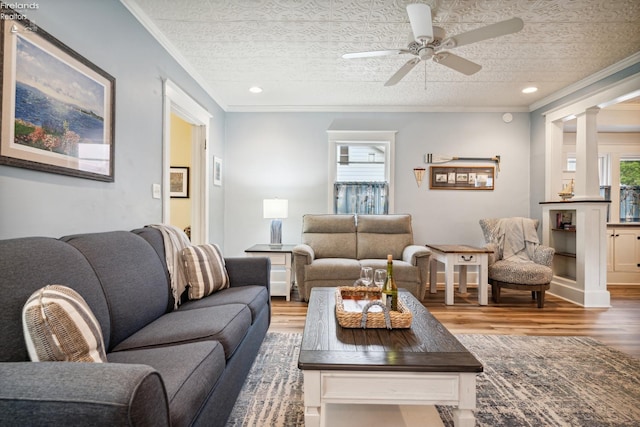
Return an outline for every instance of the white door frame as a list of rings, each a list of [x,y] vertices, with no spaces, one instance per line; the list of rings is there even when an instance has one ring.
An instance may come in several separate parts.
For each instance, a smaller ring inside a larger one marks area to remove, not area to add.
[[[210,166],[208,156],[207,136],[209,135],[211,114],[203,107],[170,80],[166,79],[163,86],[163,144],[162,189],[162,222],[168,224],[170,220],[170,199],[169,182],[171,133],[170,128],[171,121],[170,117],[172,112],[194,126],[193,130],[192,153],[192,169],[190,174],[192,181],[192,212],[191,239],[194,244],[208,243],[209,233],[209,183],[207,178],[210,174]]]

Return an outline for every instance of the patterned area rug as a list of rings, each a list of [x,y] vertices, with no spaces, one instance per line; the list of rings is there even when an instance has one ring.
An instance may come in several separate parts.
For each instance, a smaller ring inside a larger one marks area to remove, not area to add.
[[[590,338],[578,337],[546,337],[490,335],[457,335],[457,338],[484,364],[484,372],[477,377],[477,425],[486,427],[551,426],[640,427],[640,360],[610,348]],[[304,426],[302,372],[296,368],[302,334],[268,333],[226,426],[258,426],[281,427]],[[451,408],[444,406],[437,406],[445,426],[453,426]]]

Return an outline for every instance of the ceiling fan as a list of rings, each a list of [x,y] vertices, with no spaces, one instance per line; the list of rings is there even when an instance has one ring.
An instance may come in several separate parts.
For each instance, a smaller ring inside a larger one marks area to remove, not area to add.
[[[517,32],[523,28],[524,24],[520,18],[513,18],[456,35],[452,37],[447,37],[443,28],[432,25],[431,9],[429,5],[423,4],[409,4],[406,8],[412,30],[407,48],[350,53],[341,56],[346,59],[397,55],[398,54],[410,54],[415,56],[408,61],[386,82],[384,86],[391,86],[396,84],[405,76],[421,61],[432,59],[436,62],[466,75],[471,75],[479,71],[482,66],[445,50]]]

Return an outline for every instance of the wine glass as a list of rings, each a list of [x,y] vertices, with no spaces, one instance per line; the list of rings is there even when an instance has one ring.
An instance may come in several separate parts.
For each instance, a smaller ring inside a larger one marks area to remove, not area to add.
[[[387,273],[386,270],[382,269],[376,269],[374,273],[374,282],[375,286],[382,288],[385,282]]]
[[[362,267],[361,270],[360,275],[360,279],[363,285],[367,287],[371,285],[373,278],[373,271],[372,267]]]

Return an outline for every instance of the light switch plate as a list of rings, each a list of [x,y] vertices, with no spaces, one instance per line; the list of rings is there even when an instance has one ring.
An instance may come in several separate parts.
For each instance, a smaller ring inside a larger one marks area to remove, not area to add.
[[[155,199],[160,199],[161,197],[161,185],[159,184],[152,184],[152,197]]]

